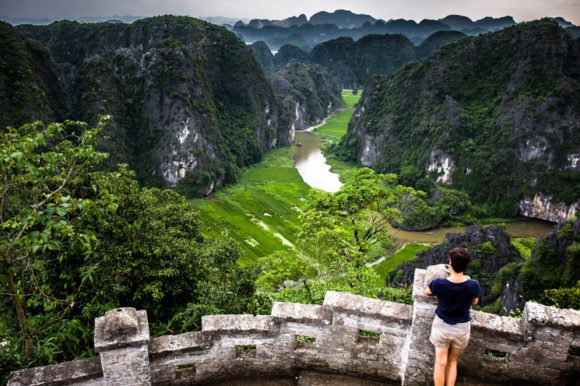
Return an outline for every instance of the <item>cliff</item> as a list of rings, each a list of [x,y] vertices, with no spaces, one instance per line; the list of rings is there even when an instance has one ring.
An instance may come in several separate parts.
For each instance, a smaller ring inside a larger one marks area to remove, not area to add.
[[[348,130],[340,145],[340,153],[350,159],[384,172],[400,173],[403,168],[413,168],[419,171],[418,177],[427,176],[437,181],[466,191],[477,205],[485,203],[497,214],[515,215],[519,204],[522,214],[531,215],[528,202],[538,195],[550,200],[542,206],[559,207],[558,212],[535,211],[538,217],[554,220],[573,213],[577,205],[580,176],[577,159],[580,152],[580,43],[554,22],[544,20],[522,24],[477,37],[467,37],[443,47],[424,62],[410,64],[388,77],[373,76],[369,79]]]
[[[47,50],[39,44],[23,37],[10,24],[0,21],[0,125],[2,129],[7,126],[17,126],[24,122],[30,122],[38,120],[49,121],[57,119],[62,113],[64,106],[56,69]]]
[[[275,94],[282,104],[284,113],[281,118],[282,122],[290,126],[292,131],[305,129],[312,125],[320,122],[329,115],[337,108],[343,105],[341,89],[336,81],[321,66],[307,66],[301,63],[295,63],[278,70],[269,77]]]
[[[44,82],[47,88],[64,99],[66,107],[62,113],[54,114],[42,105],[38,105],[39,115],[57,119],[77,119],[95,123],[98,114],[110,114],[114,116],[104,134],[113,138],[104,148],[111,153],[111,164],[127,161],[144,184],[158,186],[176,186],[186,193],[208,194],[219,185],[235,181],[239,168],[259,160],[262,153],[274,147],[289,144],[292,140],[290,129],[280,124],[281,109],[273,92],[260,67],[247,47],[233,34],[221,27],[188,17],[163,16],[139,20],[131,24],[112,23],[86,24],[64,21],[45,26],[22,25],[17,28],[21,40],[46,47],[49,53],[42,61],[48,69],[52,60],[58,74],[60,91],[49,82]],[[13,87],[9,84],[2,87],[10,93]],[[23,123],[24,119],[11,122],[14,126]],[[27,88],[20,83],[16,88],[22,90]]]
[[[565,307],[580,307],[578,298],[580,275],[580,220],[572,218],[567,221],[558,223],[550,233],[540,239],[533,250],[528,261],[512,269],[508,279],[503,283],[501,305],[503,307],[523,307],[524,302],[532,299],[547,304],[559,304]]]
[[[394,272],[394,277],[404,284],[412,284],[414,280],[414,273],[416,268],[425,268],[431,265],[440,264],[448,264],[450,250],[457,247],[468,248],[472,261],[465,274],[479,281],[482,292],[480,306],[487,306],[494,303],[502,294],[501,289],[506,279],[499,274],[501,269],[509,264],[513,266],[525,262],[518,251],[511,243],[510,236],[499,227],[495,226],[484,227],[476,226],[465,227],[465,232],[460,234],[452,233],[446,233],[444,242],[418,254],[416,259],[399,265]],[[511,311],[521,303],[511,305],[506,311]]]

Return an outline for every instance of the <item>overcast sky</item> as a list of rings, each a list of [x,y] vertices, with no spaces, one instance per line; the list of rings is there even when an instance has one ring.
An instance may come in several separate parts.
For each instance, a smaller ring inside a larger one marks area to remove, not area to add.
[[[347,9],[357,13],[365,13],[377,18],[388,20],[397,18],[412,19],[419,21],[425,18],[438,19],[450,14],[459,14],[467,16],[475,20],[487,16],[499,17],[508,15],[513,17],[518,22],[549,16],[560,16],[580,26],[580,0],[400,0],[247,0],[243,1],[229,0],[0,0],[0,15],[12,17],[55,18],[71,18],[89,16],[102,16],[125,15],[148,16],[163,14],[175,14],[195,16],[222,16],[236,18],[259,18],[280,19],[304,13],[309,17],[320,10],[331,11],[338,9]]]

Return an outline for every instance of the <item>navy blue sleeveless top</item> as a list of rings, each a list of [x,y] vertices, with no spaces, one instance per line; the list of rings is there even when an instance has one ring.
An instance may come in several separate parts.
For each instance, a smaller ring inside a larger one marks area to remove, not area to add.
[[[471,320],[470,309],[473,299],[480,297],[481,291],[479,283],[475,280],[470,280],[460,283],[455,283],[443,278],[436,278],[428,285],[431,292],[438,297],[439,303],[435,313],[444,321],[449,324],[454,324],[467,322]]]

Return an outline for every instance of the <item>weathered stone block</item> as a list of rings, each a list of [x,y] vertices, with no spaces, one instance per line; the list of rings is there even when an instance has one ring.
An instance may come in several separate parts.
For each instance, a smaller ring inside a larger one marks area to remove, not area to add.
[[[412,306],[375,299],[371,299],[358,295],[328,291],[325,296],[324,305],[332,308],[337,313],[342,312],[346,312],[358,315],[364,315],[376,318],[377,317],[396,320],[408,320],[411,318]]]
[[[532,302],[527,302],[524,308],[522,318],[526,332],[533,326],[545,326],[568,329],[572,329],[576,331],[580,330],[580,311],[568,309],[561,309],[551,306],[547,306]]]
[[[262,331],[266,332],[272,330],[274,323],[272,316],[258,315],[213,315],[211,316],[202,316],[202,332],[217,332],[221,331],[225,332],[230,331]]]
[[[149,343],[149,351],[151,355],[180,351],[203,348],[204,346],[204,340],[201,332],[190,332],[185,334],[163,336],[152,339]]]
[[[149,366],[149,360],[147,346],[143,345],[138,347],[126,347],[118,349],[103,351],[100,354],[103,371],[103,376],[106,385],[146,385],[151,384],[151,378]]]
[[[78,383],[92,381],[96,384],[104,384],[102,377],[101,361],[99,357],[95,357],[86,359],[54,365],[39,367],[12,372],[8,385],[15,386],[40,385],[52,383]]]
[[[472,310],[471,312],[472,320],[471,322],[472,330],[483,330],[487,335],[491,330],[495,333],[500,333],[503,335],[512,335],[523,336],[523,325],[521,319],[501,316]]]
[[[306,322],[319,322],[323,324],[330,324],[332,317],[332,311],[325,306],[304,304],[281,302],[274,302],[271,313],[272,316],[293,321]]]
[[[95,327],[94,346],[96,352],[118,348],[126,346],[147,344],[149,340],[149,329],[146,311],[138,311],[133,308],[118,308],[107,312],[104,317],[95,318]]]

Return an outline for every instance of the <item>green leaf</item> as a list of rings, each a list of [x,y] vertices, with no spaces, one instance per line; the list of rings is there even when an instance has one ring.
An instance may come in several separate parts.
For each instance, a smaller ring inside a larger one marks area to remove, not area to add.
[[[53,251],[60,250],[61,248],[59,242],[55,240],[50,240],[47,244],[48,249]]]

